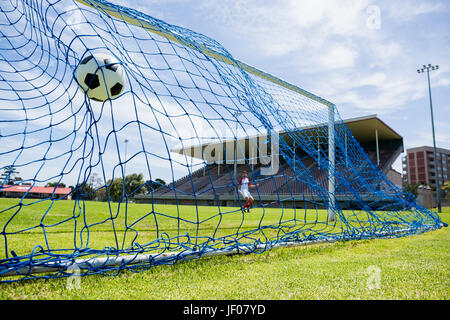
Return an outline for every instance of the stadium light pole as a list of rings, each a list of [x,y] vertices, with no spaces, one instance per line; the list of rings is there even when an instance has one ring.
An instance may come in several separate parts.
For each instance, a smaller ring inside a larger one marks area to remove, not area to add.
[[[431,117],[432,132],[433,140],[434,156],[436,176],[436,193],[438,209],[438,212],[441,213],[441,206],[440,191],[439,170],[439,166],[437,156],[435,135],[434,120],[432,101],[431,89],[430,76],[429,72],[439,69],[439,65],[432,66],[431,64],[423,65],[423,67],[417,70],[417,74],[425,73],[426,71],[427,75],[428,85],[429,97]]]

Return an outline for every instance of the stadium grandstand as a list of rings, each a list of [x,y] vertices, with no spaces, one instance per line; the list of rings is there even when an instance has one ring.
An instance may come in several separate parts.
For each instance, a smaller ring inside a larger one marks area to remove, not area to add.
[[[244,171],[248,173],[250,180],[256,187],[252,190],[255,200],[254,206],[279,206],[281,202],[284,207],[294,207],[298,208],[321,207],[326,205],[317,194],[317,189],[327,189],[328,181],[327,168],[322,167],[302,149],[294,145],[286,132],[281,131],[277,134],[293,149],[296,158],[301,159],[304,166],[303,171],[315,180],[317,185],[307,185],[281,157],[279,161],[278,170],[272,175],[261,175],[261,170],[268,165],[267,156],[261,156],[259,152],[252,152],[252,142],[262,137],[240,138],[230,141],[222,141],[216,150],[224,149],[225,159],[220,160],[217,154],[214,159],[204,160],[203,152],[208,145],[194,145],[189,147],[171,150],[174,153],[181,154],[204,162],[189,174],[169,184],[155,188],[153,180],[147,183],[152,186],[147,194],[135,196],[135,201],[139,203],[149,203],[191,205],[226,206],[239,206],[238,181]],[[394,176],[392,166],[395,161],[404,150],[402,137],[376,115],[348,119],[343,121],[357,141],[366,152],[371,160],[387,177]],[[336,199],[342,208],[358,208],[359,202],[349,195],[348,188],[353,186],[336,185]],[[327,141],[319,141],[324,137],[318,132],[324,129],[326,124],[296,129],[303,135],[307,134],[312,140],[316,139],[318,148],[323,148]],[[345,166],[335,168],[339,173],[347,175],[349,181],[352,181],[350,169],[347,173]],[[369,193],[360,195],[365,201],[372,200],[373,195]],[[389,203],[390,199],[377,199],[381,207]],[[358,184],[360,180],[354,179],[353,183]],[[379,181],[368,181],[374,185]],[[231,149],[226,145],[231,142]],[[337,122],[336,128],[340,127]]]

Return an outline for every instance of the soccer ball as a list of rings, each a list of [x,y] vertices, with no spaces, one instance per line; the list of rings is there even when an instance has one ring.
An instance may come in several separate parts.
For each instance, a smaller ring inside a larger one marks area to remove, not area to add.
[[[115,99],[121,94],[124,88],[126,79],[124,69],[120,62],[115,57],[105,54],[96,53],[96,54],[86,56],[79,64],[75,72],[75,77],[79,85],[91,100],[102,102],[108,99]]]

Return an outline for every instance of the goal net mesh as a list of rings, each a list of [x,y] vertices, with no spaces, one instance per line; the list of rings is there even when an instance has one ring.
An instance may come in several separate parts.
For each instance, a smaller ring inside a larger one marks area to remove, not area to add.
[[[238,61],[216,41],[196,32],[166,23],[140,12],[101,0],[1,0],[0,7],[0,275],[3,281],[69,276],[71,267],[76,266],[81,274],[114,274],[124,269],[135,271],[211,254],[242,252],[259,253],[276,246],[316,242],[367,239],[379,237],[398,237],[441,228],[440,216],[419,206],[376,167],[343,121],[332,103]],[[122,94],[117,99],[100,102],[89,99],[73,75],[82,58],[97,53],[113,55],[125,69],[126,81]],[[239,189],[245,170],[251,185],[249,190],[254,199],[249,212]],[[329,158],[331,135],[334,139],[334,159]],[[330,115],[334,119],[333,132],[329,132]]]

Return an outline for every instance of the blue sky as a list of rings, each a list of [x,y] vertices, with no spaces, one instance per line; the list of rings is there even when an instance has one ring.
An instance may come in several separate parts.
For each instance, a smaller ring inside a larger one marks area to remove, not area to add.
[[[129,6],[172,24],[179,25],[204,34],[218,41],[236,58],[336,103],[342,118],[348,118],[376,114],[390,126],[404,137],[405,149],[421,145],[432,145],[431,127],[426,74],[417,74],[416,70],[424,64],[438,64],[440,69],[431,73],[433,103],[435,114],[435,126],[438,147],[450,148],[450,16],[450,3],[446,1],[420,1],[412,0],[390,1],[324,1],[318,0],[308,1],[286,0],[269,1],[211,0],[194,1],[190,0],[148,0],[143,4],[136,5],[128,0],[115,0],[114,3]],[[401,167],[399,159],[395,166],[398,171]]]
[[[442,1],[399,0],[395,1],[322,1],[278,0],[274,1],[238,0],[148,0],[144,1],[110,0],[114,3],[132,8],[164,21],[196,31],[217,40],[236,58],[335,103],[343,119],[376,114],[403,137],[405,148],[432,144],[428,91],[426,75],[415,72],[424,64],[438,64],[440,68],[432,73],[432,83],[436,133],[438,146],[450,149],[450,67],[448,62],[450,54],[450,3]],[[1,119],[18,118],[21,122],[2,123],[2,135],[17,133],[1,139],[8,148],[1,158],[0,168],[17,158],[22,177],[40,182],[52,181],[64,170],[64,182],[74,185],[79,178],[76,172],[85,172],[85,166],[76,161],[81,154],[69,158],[68,147],[75,149],[84,136],[68,137],[57,142],[58,138],[71,133],[75,125],[80,126],[85,115],[84,100],[72,78],[72,70],[63,58],[59,63],[67,72],[43,87],[50,92],[47,99],[61,95],[63,106],[70,99],[70,108],[59,108],[61,104],[45,102],[40,95],[29,88],[22,94],[35,93],[37,98],[27,100],[8,94],[9,87],[6,80],[2,85],[2,99]],[[108,179],[113,176],[112,167],[126,154],[124,140],[129,139],[128,156],[136,155],[142,148],[136,125],[130,125],[105,143],[110,129],[112,112],[120,115],[114,119],[117,125],[132,121],[138,116],[152,126],[158,120],[145,103],[137,103],[135,112],[125,112],[121,108],[108,109],[97,103],[92,104],[94,116],[102,115],[103,122],[99,122],[99,138],[109,147],[104,150],[103,156],[108,164],[104,176]],[[156,141],[154,129],[144,133],[146,147],[156,152],[150,169],[169,182],[172,177],[168,164],[158,160],[157,156],[168,157],[168,151],[164,149],[168,141]],[[85,20],[91,21],[91,16],[83,17],[75,4],[65,0],[59,4],[61,11],[68,10],[64,16],[74,32],[86,32],[86,24],[78,24]],[[25,60],[14,63],[14,69],[5,64],[1,65],[4,75],[13,78],[35,78],[35,73],[39,73],[32,63]],[[207,123],[188,124],[185,118],[173,118],[178,122],[169,124],[168,119],[158,119],[169,132],[173,124],[178,134],[185,137],[208,128]],[[128,172],[145,172],[146,159],[140,154],[127,167]],[[129,65],[142,64],[142,56],[130,54]],[[10,58],[14,56],[6,42],[1,42],[2,53]],[[174,112],[178,110],[172,101],[165,101],[166,111]],[[6,23],[1,29],[14,35],[19,32]],[[148,97],[154,110],[162,108],[154,97]],[[99,46],[99,36],[83,40],[93,42],[89,47]],[[33,81],[21,81],[14,84],[17,91]],[[131,100],[124,100],[114,102],[116,106],[129,105]],[[35,85],[50,80],[45,77],[36,77]],[[133,40],[125,44],[126,52],[133,50]],[[151,42],[142,40],[146,50],[151,52]],[[58,79],[70,89],[66,92],[59,86]],[[73,36],[67,28],[65,35],[69,43]],[[23,151],[13,151],[22,145],[30,147]],[[135,86],[136,96],[142,96],[139,86]],[[84,54],[79,42],[71,48],[81,48],[78,53]],[[400,157],[394,167],[401,171]],[[49,20],[54,19],[58,14],[50,12]],[[33,134],[28,133],[34,129],[46,129]],[[27,126],[26,140],[21,136]],[[101,165],[97,164],[95,170],[100,173]],[[178,168],[177,175],[187,174]],[[29,70],[21,73],[5,71]],[[28,54],[25,46],[21,54]],[[49,48],[49,52],[56,52],[55,48]],[[118,50],[112,44],[110,50]],[[40,108],[33,108],[34,104],[39,104]],[[48,159],[42,162],[42,154]],[[89,161],[98,161],[96,156]]]

